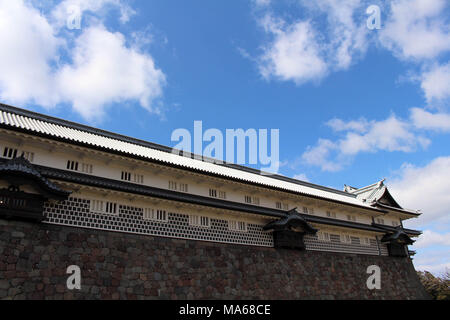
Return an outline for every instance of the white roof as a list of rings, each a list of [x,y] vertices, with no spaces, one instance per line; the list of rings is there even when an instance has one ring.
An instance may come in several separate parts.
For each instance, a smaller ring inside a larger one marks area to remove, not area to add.
[[[383,180],[374,184],[361,188],[358,189],[353,187],[347,186],[345,186],[345,191],[350,193],[356,195],[358,199],[363,200],[369,203],[371,203],[374,201],[378,201],[384,194],[387,188],[384,184],[384,180]]]
[[[87,131],[97,130],[88,127],[62,120],[49,117],[24,110],[11,107],[0,104],[0,124],[4,127],[20,128],[30,132],[30,134],[39,133],[52,137],[65,139],[90,146],[106,148],[106,149],[120,152],[186,168],[198,170],[202,172],[220,175],[226,178],[232,178],[258,184],[262,186],[273,187],[282,189],[293,192],[332,200],[365,207],[373,209],[370,205],[365,203],[352,194],[345,194],[344,192],[307,183],[290,179],[292,182],[282,180],[278,178],[216,164],[173,154],[169,152],[159,150],[147,146],[139,145],[139,141],[136,138],[136,143],[128,142],[133,138],[125,139],[129,141],[119,140],[124,136],[117,135],[117,139],[112,137],[104,131],[100,130],[96,133]]]

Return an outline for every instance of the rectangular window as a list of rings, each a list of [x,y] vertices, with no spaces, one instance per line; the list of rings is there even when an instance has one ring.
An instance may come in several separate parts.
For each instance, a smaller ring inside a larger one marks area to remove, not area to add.
[[[327,211],[327,217],[334,218],[336,218],[336,213],[334,212]]]
[[[323,241],[330,241],[330,234],[326,232],[318,232],[317,234],[318,236],[318,240]]]
[[[189,216],[189,224],[194,226],[198,226],[200,224],[199,220],[199,216]]]
[[[77,161],[73,161],[69,160],[68,159],[66,168],[69,170],[74,171],[78,171],[79,167],[79,163]]]
[[[106,202],[106,206],[105,206],[106,208],[105,212],[109,214],[117,214],[117,204],[112,202]]]
[[[97,200],[91,200],[90,203],[90,211],[93,212],[100,212],[100,213],[104,212],[104,205],[103,201]]]
[[[168,220],[167,212],[164,210],[155,210],[151,208],[145,208],[143,214],[144,221],[145,220],[151,220],[161,222],[167,222]]]
[[[356,216],[348,215],[347,216],[347,220],[351,221],[356,222]]]
[[[209,227],[210,225],[210,221],[209,217],[205,217],[203,216],[201,217],[200,218],[200,222],[202,227]]]
[[[167,215],[166,211],[162,210],[157,210],[156,215],[156,219],[159,221],[167,221]]]
[[[359,245],[361,244],[360,239],[359,237],[351,237],[351,244]]]
[[[190,225],[200,227],[210,227],[210,221],[209,217],[199,216],[192,215],[190,216],[189,217],[189,221]]]
[[[285,211],[289,210],[289,205],[287,203],[277,202],[276,204],[276,208],[279,209],[285,210]]]
[[[177,182],[171,181],[169,181],[169,189],[172,190],[176,191],[177,189]]]
[[[144,208],[143,213],[143,219],[146,220],[154,220],[155,215],[154,214],[154,209],[150,208]]]
[[[133,174],[133,182],[137,184],[143,184],[144,182],[144,176],[139,174]]]
[[[342,238],[342,242],[350,244],[351,242],[351,237],[348,235],[342,235],[341,240]]]
[[[218,191],[217,189],[209,189],[209,196],[215,198],[226,199],[226,192],[222,191]]]
[[[341,238],[339,234],[330,234],[330,241],[333,243],[339,243],[341,242]]]
[[[229,230],[233,231],[246,232],[247,230],[247,223],[240,221],[228,221],[228,224]]]
[[[323,241],[330,241],[330,237],[329,233],[325,232],[321,233],[321,236],[319,236],[319,239]]]
[[[99,200],[91,200],[90,203],[90,211],[95,213],[110,214],[117,214],[118,212],[118,207],[117,203],[111,202],[106,202]]]
[[[384,225],[384,219],[378,218],[377,217],[376,221],[379,225],[380,224]]]
[[[364,237],[363,240],[363,244],[367,246],[370,246],[371,244],[370,239],[368,237]]]
[[[188,192],[188,184],[182,183],[180,183],[180,191],[184,192]]]
[[[260,198],[258,197],[253,197],[246,195],[245,198],[245,203],[259,205],[260,203]]]
[[[12,159],[17,157],[18,150],[12,148],[6,147],[4,148],[3,157],[6,158]]]
[[[81,171],[84,173],[88,174],[92,174],[93,172],[93,165],[89,164],[82,163],[81,167]]]
[[[303,213],[308,214],[309,212],[308,208],[307,207],[303,207]]]
[[[131,174],[130,172],[122,171],[121,174],[121,180],[126,181],[131,181]]]
[[[209,189],[209,196],[212,197],[217,198],[217,190],[215,189]]]
[[[31,152],[24,151],[23,154],[24,158],[28,160],[29,162],[33,162],[34,160],[34,154],[35,153]]]

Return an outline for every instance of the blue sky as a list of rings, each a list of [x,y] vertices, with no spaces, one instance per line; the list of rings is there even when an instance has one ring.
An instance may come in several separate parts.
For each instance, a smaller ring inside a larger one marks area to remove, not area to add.
[[[446,0],[348,1],[322,0],[313,2],[298,0],[175,1],[75,0],[53,1],[0,0],[0,39],[4,49],[0,54],[0,98],[3,102],[173,147],[170,134],[179,127],[193,131],[194,120],[202,120],[204,129],[280,129],[280,174],[341,189],[344,184],[361,187],[385,178],[394,195],[406,208],[423,209],[423,217],[405,225],[425,231],[415,247],[419,252],[415,259],[415,267],[439,273],[450,267],[450,139],[450,4]],[[365,10],[371,5],[378,5],[381,11],[381,30],[369,30],[365,24],[369,16]],[[80,29],[69,29],[66,23],[72,19],[79,9],[81,20]]]

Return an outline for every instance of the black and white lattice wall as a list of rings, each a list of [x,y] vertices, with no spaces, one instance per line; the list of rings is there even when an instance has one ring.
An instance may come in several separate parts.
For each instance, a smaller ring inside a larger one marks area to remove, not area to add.
[[[270,247],[274,246],[272,234],[263,231],[263,225],[248,223],[246,232],[230,230],[228,221],[223,219],[211,218],[209,227],[192,226],[189,222],[189,214],[167,212],[167,220],[163,222],[144,219],[144,209],[138,207],[119,205],[117,214],[109,214],[92,212],[90,200],[86,199],[70,198],[69,200],[59,203],[47,203],[44,210],[47,215],[45,223],[118,232],[194,240],[217,242],[235,244]],[[388,255],[386,246],[378,243],[375,239],[370,239],[370,244],[352,243],[345,243],[337,241],[325,241],[319,240],[317,236],[306,235],[304,239],[307,250],[374,255]]]

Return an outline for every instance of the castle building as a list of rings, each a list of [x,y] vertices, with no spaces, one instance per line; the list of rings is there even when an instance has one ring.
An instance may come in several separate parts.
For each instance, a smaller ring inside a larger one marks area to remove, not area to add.
[[[297,249],[359,253],[363,254],[404,256],[408,254],[407,247],[420,232],[403,228],[403,221],[420,216],[418,212],[404,209],[395,201],[382,181],[360,189],[346,186],[344,192],[276,175],[262,175],[256,170],[236,165],[222,165],[174,154],[169,148],[70,122],[3,105],[0,107],[1,159],[1,215],[28,218],[44,223],[129,233],[256,246],[279,247],[292,247]]]
[[[401,208],[382,181],[360,189],[348,186],[342,191],[278,175],[265,175],[254,169],[232,164],[217,164],[213,161],[193,155],[189,157],[174,152],[171,148],[5,105],[0,105],[0,220],[21,220],[36,224],[133,235],[245,246],[251,249],[264,247],[279,250],[349,254],[385,257],[408,257],[413,253],[407,249],[422,232],[403,228],[403,221],[420,216],[419,212]]]

